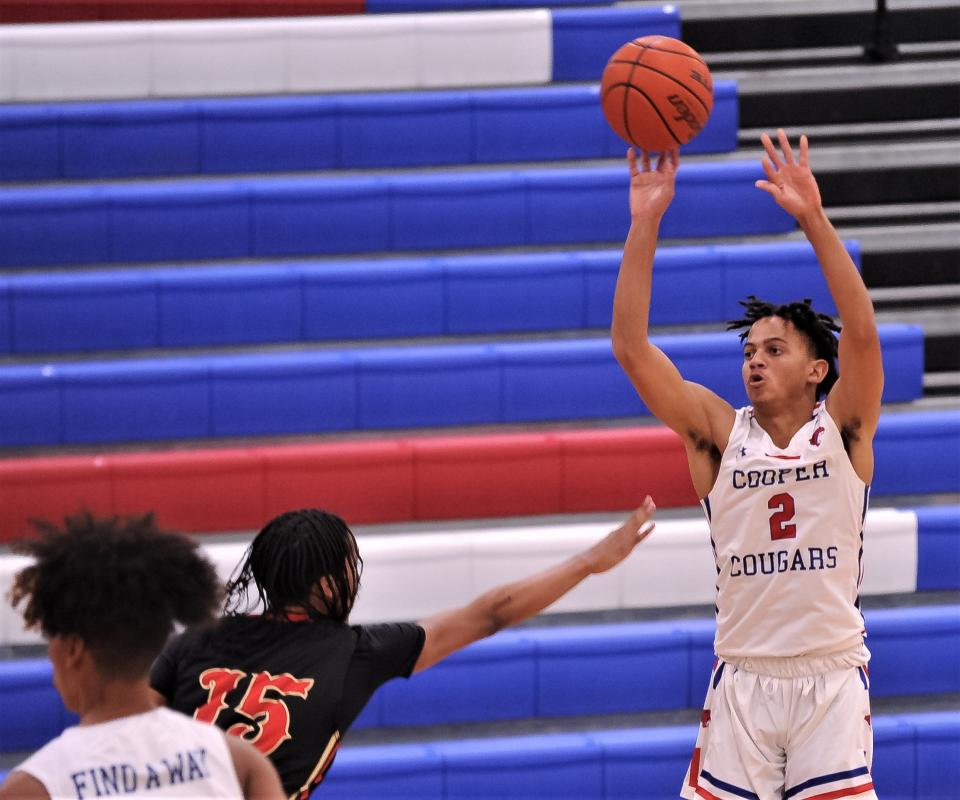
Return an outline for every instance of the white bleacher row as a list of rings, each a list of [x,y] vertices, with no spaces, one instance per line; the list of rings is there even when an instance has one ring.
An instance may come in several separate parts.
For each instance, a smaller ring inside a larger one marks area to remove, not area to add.
[[[546,9],[530,10],[261,19],[52,24],[0,26],[0,102],[267,94],[356,90],[380,90],[549,83],[552,73],[552,29],[550,12]]]
[[[361,623],[420,619],[441,610],[464,604],[482,591],[542,570],[594,543],[623,520],[622,516],[603,521],[530,525],[519,527],[482,527],[419,533],[369,534],[359,536],[360,551],[364,561],[361,589],[350,622]],[[554,613],[713,604],[716,573],[704,518],[660,520],[654,532],[623,564],[608,573],[590,578],[548,609]],[[866,519],[865,576],[862,588],[864,594],[915,592],[917,568],[917,518],[914,512],[887,508],[870,511]],[[0,646],[40,642],[39,633],[24,630],[21,618],[7,603],[0,607]],[[246,549],[246,543],[210,543],[203,546],[224,580],[232,573]],[[0,596],[7,596],[15,573],[30,561],[23,556],[0,556]]]

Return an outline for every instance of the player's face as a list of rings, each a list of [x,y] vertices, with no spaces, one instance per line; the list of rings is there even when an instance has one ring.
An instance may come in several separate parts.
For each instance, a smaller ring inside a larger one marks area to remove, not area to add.
[[[807,388],[812,365],[815,360],[811,355],[808,341],[791,323],[777,316],[771,316],[757,321],[751,328],[743,348],[742,376],[748,397],[754,406],[762,406],[790,400],[803,395]]]

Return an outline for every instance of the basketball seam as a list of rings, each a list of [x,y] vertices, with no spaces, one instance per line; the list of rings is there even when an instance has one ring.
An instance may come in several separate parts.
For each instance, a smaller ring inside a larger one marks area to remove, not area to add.
[[[695,98],[697,102],[701,105],[709,117],[711,110],[697,94],[697,93],[684,83],[666,72],[643,64],[636,63],[633,67],[642,67],[661,75],[667,78],[683,88]],[[631,78],[633,73],[631,69]],[[639,88],[635,86],[632,88]]]
[[[625,131],[630,142],[635,146],[642,149],[633,136],[630,127],[628,112],[628,102],[629,90],[623,92],[623,100],[622,117]],[[629,86],[635,70],[643,56],[646,49],[646,45],[638,45],[641,49],[637,55],[636,60],[632,62],[630,71],[627,77],[628,85]]]
[[[705,66],[706,66],[705,60],[700,56],[681,51],[665,49],[665,48],[648,45],[637,45],[638,47],[641,46],[656,52],[660,52],[689,58],[697,61]],[[635,45],[636,41],[630,43]]]
[[[667,131],[676,142],[678,146],[684,145],[674,132],[671,126],[652,99],[640,88],[631,84],[625,84],[619,83],[612,86],[625,86],[633,89],[643,96],[650,105],[654,111],[660,118]],[[639,148],[643,149],[633,138],[630,133],[628,120],[626,112],[626,98],[630,92],[624,92],[624,124],[632,143]]]

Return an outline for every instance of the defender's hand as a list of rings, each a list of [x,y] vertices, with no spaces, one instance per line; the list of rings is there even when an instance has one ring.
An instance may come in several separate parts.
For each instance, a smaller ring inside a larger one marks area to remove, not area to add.
[[[638,509],[618,528],[610,533],[602,540],[585,552],[585,557],[593,574],[605,572],[620,563],[632,552],[635,547],[647,537],[654,528],[654,523],[650,520],[657,508],[651,498],[647,495],[642,506]]]

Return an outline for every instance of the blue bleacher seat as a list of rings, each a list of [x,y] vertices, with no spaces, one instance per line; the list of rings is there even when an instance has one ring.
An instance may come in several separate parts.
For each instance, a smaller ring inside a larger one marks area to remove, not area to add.
[[[66,711],[52,685],[52,668],[48,659],[19,659],[0,662],[0,696],[5,718],[4,725],[0,726],[0,752],[28,751],[40,747],[61,732],[63,728],[76,722],[76,716]]]
[[[333,797],[409,796],[403,783],[395,796],[381,779],[397,763],[410,770],[422,781],[431,769],[443,777],[444,798],[526,798],[537,797],[658,798],[677,794],[691,755],[697,727],[693,726],[600,731],[581,734],[563,734],[437,742],[428,744],[346,748],[338,756],[318,796]],[[959,768],[955,753],[960,737],[960,713],[953,711],[873,717],[874,737],[873,780],[878,796],[895,800],[928,800],[952,797]]]
[[[335,774],[331,772],[313,797],[348,798],[352,800],[380,800],[385,797],[409,800],[442,800],[449,796],[445,790],[441,755],[432,747],[411,744],[366,747],[361,749],[341,751],[335,762]]]
[[[367,348],[184,358],[75,362],[0,367],[0,390],[8,401],[0,405],[0,445],[165,439],[286,432],[379,429],[632,416],[646,411],[613,356],[608,337],[576,340]],[[735,336],[721,333],[653,337],[687,378],[707,385],[736,406],[746,401],[739,368],[741,347]],[[883,400],[893,402],[918,398],[922,389],[922,330],[914,326],[881,326],[886,381]],[[905,441],[895,447],[914,446],[909,421]],[[953,427],[954,415],[946,414],[942,424]],[[887,475],[878,467],[878,485]],[[926,436],[928,422],[917,428]]]
[[[66,179],[107,178],[135,175],[193,174],[200,170],[200,122],[194,105],[188,102],[169,101],[161,103],[145,100],[122,103],[85,103],[60,106],[60,127],[61,177]]]
[[[659,7],[554,10],[552,14],[553,44],[553,81],[598,80],[609,58],[624,44],[640,36],[657,35],[680,38],[680,10],[676,5],[664,5]]]
[[[453,335],[522,331],[558,330],[585,327],[583,268],[577,255],[572,253],[549,253],[451,257],[435,261],[437,269],[443,276],[445,333]]]
[[[0,443],[7,446],[53,444],[63,441],[63,429],[61,421],[61,401],[57,375],[52,367],[20,366],[6,366],[0,372]]]
[[[160,312],[154,273],[126,270],[91,273],[31,274],[20,276],[9,282],[11,299],[13,305],[11,341],[15,352],[43,352],[67,349],[76,351],[107,350],[118,347],[131,348],[155,347],[161,344],[159,329],[162,320],[169,323]]]
[[[112,185],[104,189],[109,201],[111,245],[109,262],[150,261],[240,257],[250,254],[253,248],[249,220],[249,205],[246,187],[238,183],[213,181],[206,182]]]
[[[465,345],[411,348],[378,348],[357,354],[358,380],[358,427],[372,429],[442,425],[478,424],[500,414],[499,356],[495,345]]]
[[[0,181],[18,181],[44,178],[51,179],[61,177],[60,133],[58,121],[59,109],[57,105],[27,105],[5,104],[0,107]]]
[[[603,756],[604,784],[603,800],[636,800],[641,796],[656,798],[677,796],[695,744],[697,728],[687,726],[596,731],[587,734],[589,739],[601,747]]]
[[[304,338],[308,340],[341,340],[397,336],[424,336],[441,334],[445,329],[447,297],[439,263],[430,259],[393,259],[384,261],[306,264],[300,268],[303,297]]]
[[[305,307],[300,270],[282,265],[251,266],[245,265],[232,267],[228,272],[204,267],[157,270],[150,273],[155,279],[157,298],[155,303],[162,325],[159,337],[160,345],[166,347],[273,342],[296,342],[304,337],[304,314],[321,314],[323,306]]]
[[[103,187],[67,186],[39,190],[23,188],[0,191],[0,267],[32,264],[59,265],[106,262],[111,259],[112,237],[107,199]]]
[[[603,792],[602,749],[583,734],[555,734],[551,735],[478,740],[442,741],[433,745],[443,758],[446,798],[496,798],[502,800],[538,797],[569,798],[601,797]]]
[[[925,591],[952,590],[960,590],[960,505],[922,507],[916,510],[918,521],[918,548],[917,589]]]
[[[194,101],[200,126],[199,172],[210,174],[225,173],[287,171],[335,168],[338,164],[337,155],[340,141],[337,113],[338,102],[334,97],[318,96],[279,96],[256,98],[219,98]],[[174,174],[175,167],[171,165],[170,174]]]
[[[207,364],[199,359],[180,358],[135,362],[58,364],[53,370],[59,378],[62,404],[63,443],[82,443],[138,439],[197,438],[208,435],[211,428],[210,383]]]
[[[960,750],[960,726],[954,711],[902,715],[906,722],[916,727],[916,769],[915,788],[917,800],[925,798],[948,797],[960,784],[960,759],[956,758]]]
[[[337,102],[338,166],[353,167],[403,166],[438,164],[465,164],[473,162],[474,130],[474,97],[483,93],[461,92],[417,92],[347,96]]]
[[[606,123],[600,108],[599,85],[574,84],[513,88],[351,94],[33,104],[0,106],[0,181],[81,179],[200,174],[227,174],[604,158],[622,158],[627,146]],[[737,148],[738,94],[735,81],[721,80],[714,84],[714,109],[702,133],[681,149],[685,153],[733,152]]]
[[[884,421],[875,438],[874,446],[878,454],[873,486],[874,493],[880,487],[897,487],[897,494],[926,494],[947,493],[960,491],[960,414],[951,411],[917,414],[889,414],[884,416]],[[890,370],[885,370],[887,381],[894,377]]]
[[[538,649],[541,639],[524,635],[524,631],[504,631],[493,638],[481,641],[455,654],[427,671],[416,674],[406,681],[393,681],[377,694],[381,697],[381,716],[377,724],[389,727],[513,719],[538,716],[540,678]],[[469,701],[463,694],[469,685]]]
[[[375,177],[221,180],[123,184],[92,187],[9,189],[0,191],[0,267],[281,255],[356,253],[396,250],[623,241],[630,220],[625,200],[626,170],[620,166]],[[678,197],[664,217],[662,232],[665,237],[757,234],[792,231],[795,221],[753,185],[763,170],[753,161],[687,164],[678,171]]]
[[[867,614],[867,645],[871,652],[870,692],[875,697],[956,692],[960,684],[960,609],[956,606],[888,608],[884,613]],[[909,665],[918,653],[936,653],[936,669],[911,669]]]
[[[137,269],[0,276],[0,352],[34,353],[172,346],[187,346],[450,335],[608,328],[621,251],[600,250],[362,261]],[[763,298],[781,302],[811,296],[817,309],[832,314],[835,310],[809,244],[787,242],[776,245],[726,245],[660,248],[656,256],[657,288],[651,303],[652,325],[718,322],[742,315],[738,301],[748,287]],[[846,243],[856,263],[860,258],[857,242]]]
[[[437,666],[405,681],[390,681],[377,692],[356,727],[398,727],[528,718],[698,708],[702,704],[713,662],[714,623],[710,618],[661,622],[533,628],[505,631],[467,648]],[[866,614],[868,645],[872,650],[871,691],[875,697],[914,696],[960,692],[960,616],[957,605],[869,610]],[[10,661],[0,672],[0,699],[4,704],[29,684],[37,708],[60,709],[46,660]],[[20,749],[14,745],[30,735],[36,724],[28,703],[7,716],[7,751]],[[60,731],[49,720],[62,718],[54,714],[44,724],[49,736]],[[938,658],[916,659],[916,652],[935,652]]]
[[[307,430],[339,431],[357,428],[357,382],[354,361],[341,352],[320,352],[275,354],[265,363],[257,364],[242,356],[224,356],[211,360],[209,366],[210,400],[212,435],[221,436],[280,433]]]
[[[885,800],[925,800],[916,794],[916,764],[917,760],[916,737],[916,727],[899,716],[878,717],[873,715],[871,722],[874,735],[874,746],[872,775],[877,795]]]
[[[248,184],[251,197],[253,224],[252,254],[259,256],[386,250],[391,248],[389,186],[384,179],[373,177],[359,177],[326,181],[299,179],[274,179]]]
[[[639,628],[621,625],[598,625],[576,629],[566,628],[546,629],[537,632],[537,711],[539,716],[573,716],[585,714],[635,712],[677,708],[685,696],[690,665],[688,636],[683,627],[671,622],[646,624]]]

